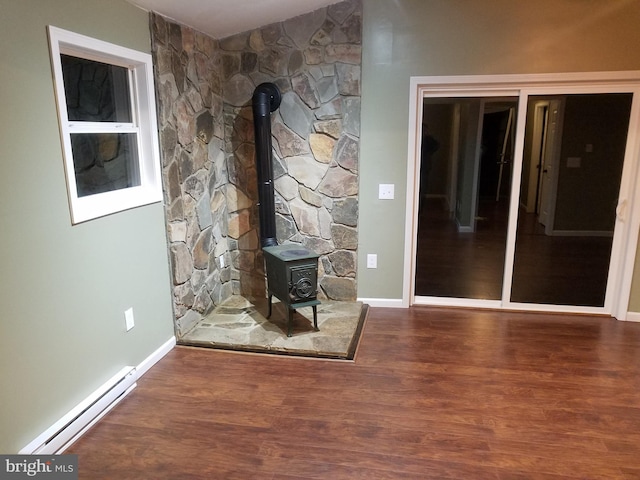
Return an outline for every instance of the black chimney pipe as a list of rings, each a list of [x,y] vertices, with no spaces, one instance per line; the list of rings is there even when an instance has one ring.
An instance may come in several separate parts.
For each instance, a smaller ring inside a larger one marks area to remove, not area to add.
[[[255,140],[256,163],[258,182],[258,192],[261,246],[265,247],[277,245],[275,215],[275,199],[273,177],[271,132],[270,113],[276,111],[281,101],[281,94],[277,86],[272,83],[261,83],[255,90],[253,96],[253,109]]]

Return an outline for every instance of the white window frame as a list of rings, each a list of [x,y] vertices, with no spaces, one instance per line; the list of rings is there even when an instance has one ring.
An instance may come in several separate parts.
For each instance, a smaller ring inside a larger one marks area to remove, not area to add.
[[[52,26],[48,27],[50,49],[67,185],[72,224],[76,224],[125,210],[162,201],[162,192],[155,99],[153,79],[153,65],[151,55],[65,30]],[[128,68],[131,93],[132,123],[109,123],[69,121],[68,117],[61,59],[61,54],[69,55],[95,61]],[[78,197],[71,142],[71,134],[96,132],[115,133],[133,133],[137,134],[138,168],[141,185]]]

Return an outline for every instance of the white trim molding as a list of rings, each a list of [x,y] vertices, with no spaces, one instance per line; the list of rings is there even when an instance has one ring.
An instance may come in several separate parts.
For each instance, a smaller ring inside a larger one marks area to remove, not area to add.
[[[72,225],[125,210],[162,201],[160,162],[152,55],[61,29],[50,25],[48,29],[51,61],[68,195]],[[110,65],[126,72],[126,80],[113,81],[113,90],[122,94],[114,102],[124,110],[131,112],[122,119],[96,119],[90,120],[70,118],[66,90],[62,56],[71,57],[85,61]],[[113,179],[106,164],[102,166],[88,153],[75,152],[71,137],[99,138],[97,137],[118,138],[118,143],[132,143],[121,152],[128,151],[128,167],[130,171],[125,179]],[[98,189],[86,188],[87,182],[78,182],[79,164],[83,170],[95,162],[92,168],[110,181]]]
[[[371,298],[358,298],[357,300],[362,302],[372,307],[381,308],[407,308],[410,306],[404,303],[402,299],[393,299]]]
[[[594,231],[572,230],[552,230],[551,233],[552,236],[558,236],[569,237],[567,236],[576,237],[614,237],[614,231]]]
[[[626,317],[626,318],[620,320],[624,320],[632,322],[640,322],[640,312],[627,312]]]
[[[61,454],[77,440],[130,393],[137,385],[137,380],[172,349],[176,344],[176,339],[174,335],[155,351],[141,362],[137,367],[129,366],[124,367],[106,382],[88,396],[52,425],[19,451],[19,454],[27,455],[38,454]]]
[[[138,377],[142,376],[154,365],[172,350],[176,345],[176,338],[177,337],[173,336],[140,363],[136,368],[138,372]]]

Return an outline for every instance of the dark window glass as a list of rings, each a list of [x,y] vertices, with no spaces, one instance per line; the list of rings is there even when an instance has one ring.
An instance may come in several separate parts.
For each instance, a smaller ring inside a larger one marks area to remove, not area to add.
[[[61,55],[67,111],[69,121],[107,122],[132,123],[132,118],[128,72],[126,68],[67,55]]]
[[[141,185],[138,160],[137,137],[136,133],[84,133],[82,134],[71,134],[71,138],[78,197],[102,193]]]

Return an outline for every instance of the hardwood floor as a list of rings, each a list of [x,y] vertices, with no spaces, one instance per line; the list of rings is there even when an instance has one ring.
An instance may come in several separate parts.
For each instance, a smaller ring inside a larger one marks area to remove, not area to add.
[[[417,295],[426,296],[484,299],[496,300],[501,298],[506,243],[508,214],[506,202],[484,201],[479,206],[479,216],[482,220],[477,221],[477,229],[475,233],[459,233],[455,220],[451,218],[442,199],[436,198],[427,201],[420,213],[417,242],[415,291]]]
[[[78,453],[80,479],[477,479],[640,479],[640,325],[597,317],[414,307],[408,310],[371,308],[355,363],[249,354],[184,347],[175,348],[140,380],[137,388],[66,453]]]
[[[475,233],[459,233],[441,198],[429,199],[420,214],[417,242],[415,293],[420,296],[428,296],[498,300],[501,298],[506,246],[508,202],[504,199],[499,200],[480,198],[479,215]],[[612,237],[572,236],[547,236],[535,215],[521,212],[518,224],[511,301],[523,303],[590,306],[604,306],[612,241]]]
[[[512,292],[512,301],[524,303],[541,303],[561,305],[604,306],[613,236],[550,236],[544,234],[544,227],[538,223],[536,215],[520,212],[516,246]]]

